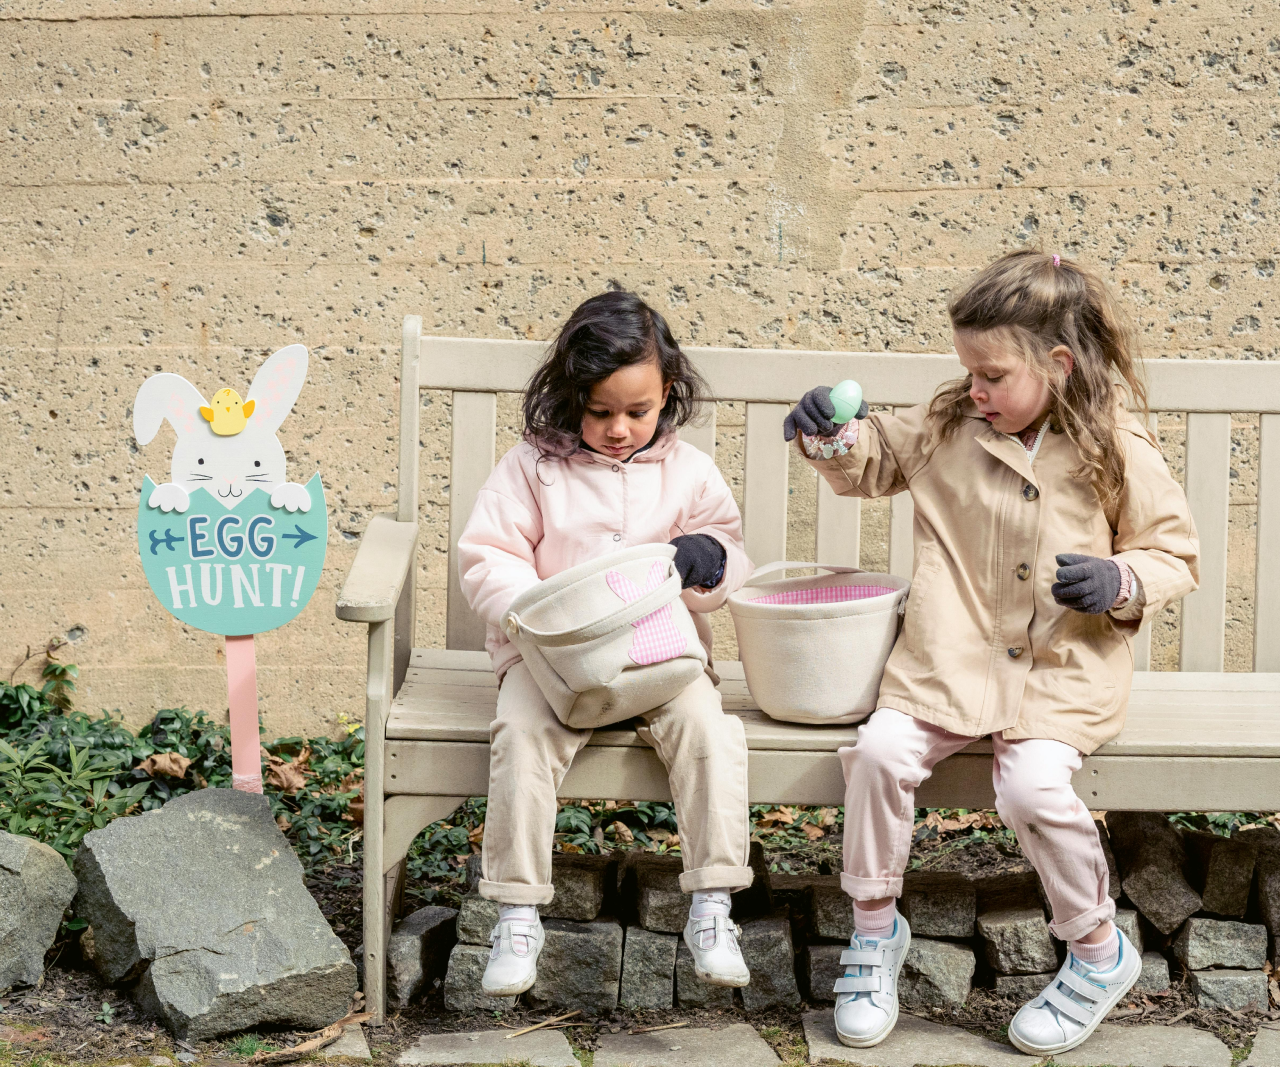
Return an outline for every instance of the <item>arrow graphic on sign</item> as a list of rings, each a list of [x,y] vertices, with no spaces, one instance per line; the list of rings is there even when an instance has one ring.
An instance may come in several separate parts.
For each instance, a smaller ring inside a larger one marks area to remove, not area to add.
[[[175,551],[175,544],[186,540],[182,537],[175,537],[170,528],[166,528],[163,538],[159,536],[155,530],[149,531],[150,541],[150,550],[152,555],[158,555],[157,549],[162,545],[171,551]]]
[[[302,529],[300,525],[295,524],[296,533],[281,534],[281,539],[294,539],[295,543],[294,548],[298,548],[312,540],[317,540],[316,536],[309,533]]]

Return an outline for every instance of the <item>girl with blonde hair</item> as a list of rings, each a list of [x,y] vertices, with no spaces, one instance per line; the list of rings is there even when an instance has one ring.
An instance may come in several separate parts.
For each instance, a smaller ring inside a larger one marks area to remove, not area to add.
[[[911,931],[896,906],[910,849],[915,792],[939,760],[990,734],[997,811],[1039,874],[1052,911],[1051,932],[1070,945],[1065,962],[1043,992],[1021,1008],[1008,1029],[1015,1047],[1040,1057],[1065,1052],[1084,1041],[1138,978],[1142,961],[1115,923],[1106,862],[1093,818],[1070,786],[1081,760],[1122,729],[1133,671],[1132,641],[1140,626],[1198,585],[1198,540],[1183,491],[1170,475],[1157,442],[1139,416],[1148,414],[1135,337],[1100,278],[1057,255],[1020,250],[989,265],[949,304],[955,347],[967,375],[942,387],[931,401],[897,416],[876,413],[837,426],[826,386],[810,391],[786,420],[784,433],[839,494],[870,498],[910,491],[914,505],[914,569],[904,625],[886,666],[876,711],[859,729],[857,745],[839,751],[847,785],[843,886],[853,899],[855,931],[836,988],[836,1029],[845,1045],[868,1048],[887,1037],[898,1017],[896,983]]]

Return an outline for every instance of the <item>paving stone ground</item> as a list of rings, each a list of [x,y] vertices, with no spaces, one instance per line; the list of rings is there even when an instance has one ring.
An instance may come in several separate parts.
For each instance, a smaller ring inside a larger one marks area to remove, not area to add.
[[[397,1064],[420,1067],[464,1067],[468,1065],[519,1064],[529,1067],[580,1067],[565,1036],[559,1032],[542,1030],[508,1039],[509,1031],[496,1030],[471,1033],[436,1034],[423,1036],[397,1059]]]
[[[743,1067],[778,1067],[781,1061],[771,1048],[749,1024],[735,1024],[718,1030],[701,1028],[679,1029],[632,1035],[625,1033],[603,1035],[594,1056],[593,1067]]]
[[[1010,1045],[999,1043],[954,1027],[945,1026],[902,1014],[893,1033],[877,1047],[866,1050],[851,1049],[840,1044],[834,1030],[832,1010],[805,1013],[803,1022],[810,1063],[836,1063],[867,1067],[950,1067],[959,1063],[971,1067],[1035,1067],[1046,1060],[1020,1053]],[[1054,1067],[1232,1067],[1231,1050],[1211,1034],[1186,1026],[1161,1026],[1126,1027],[1104,1024],[1079,1049],[1053,1057]],[[1253,1055],[1244,1067],[1280,1067],[1280,1031],[1260,1031]]]
[[[345,1026],[342,1036],[336,1042],[320,1051],[319,1055],[322,1059],[345,1058],[364,1060],[372,1060],[371,1053],[362,1026],[358,1024]]]
[[[1254,1040],[1251,1052],[1243,1067],[1280,1067],[1280,1031],[1260,1027]]]

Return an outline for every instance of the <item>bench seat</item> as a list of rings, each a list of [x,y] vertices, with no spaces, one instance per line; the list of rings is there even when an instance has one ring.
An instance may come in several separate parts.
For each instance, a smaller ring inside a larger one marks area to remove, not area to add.
[[[1280,755],[1280,673],[1140,672],[1135,677],[1127,723],[1121,734],[1085,761],[1073,784],[1091,809],[1158,810],[1274,810],[1280,806],[1280,771],[1271,759]],[[404,683],[391,706],[387,724],[387,794],[454,796],[486,795],[488,779],[488,737],[498,692],[487,654],[475,651],[414,649]],[[749,790],[751,803],[842,804],[843,782],[836,749],[856,742],[856,725],[812,726],[774,721],[755,708],[745,683],[740,662],[718,663],[725,708],[743,719],[750,753]],[[665,772],[653,751],[628,727],[598,729],[566,777],[561,793],[566,796],[612,799],[670,799]],[[991,743],[984,738],[942,764],[918,793],[919,806],[990,807],[994,802],[990,769]]]

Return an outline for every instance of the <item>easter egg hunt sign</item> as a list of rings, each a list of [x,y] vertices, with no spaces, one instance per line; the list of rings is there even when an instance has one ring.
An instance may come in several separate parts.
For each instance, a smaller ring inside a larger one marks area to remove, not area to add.
[[[180,621],[201,630],[227,636],[245,636],[272,630],[292,620],[305,607],[318,585],[325,558],[327,539],[327,513],[320,476],[316,473],[306,485],[312,508],[291,512],[271,505],[269,492],[256,487],[230,511],[203,487],[193,490],[186,512],[165,511],[147,504],[155,485],[148,476],[144,481],[138,515],[139,550],[148,583],[161,604]]]

